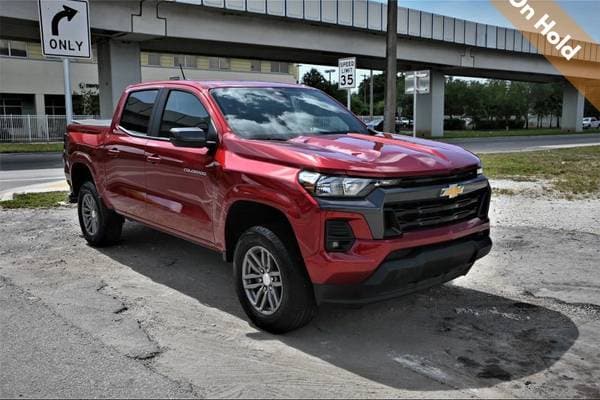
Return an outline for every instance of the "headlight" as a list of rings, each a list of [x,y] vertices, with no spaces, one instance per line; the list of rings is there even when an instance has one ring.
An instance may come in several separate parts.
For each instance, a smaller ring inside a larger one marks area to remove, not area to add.
[[[299,183],[312,195],[318,197],[363,197],[370,193],[375,186],[375,181],[371,179],[339,176],[330,176],[308,171],[302,171],[299,175]]]
[[[483,167],[481,166],[480,165],[477,169],[477,173],[478,177],[479,175],[483,175]]]

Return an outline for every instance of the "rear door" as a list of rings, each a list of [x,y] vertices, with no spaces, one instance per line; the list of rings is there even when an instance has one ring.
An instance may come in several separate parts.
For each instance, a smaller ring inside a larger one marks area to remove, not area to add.
[[[155,114],[158,121],[152,136],[147,142],[146,151],[147,167],[146,171],[147,203],[153,221],[162,226],[208,244],[214,243],[213,224],[213,217],[215,190],[215,171],[213,155],[207,148],[196,148],[176,147],[170,141],[170,129],[178,127],[201,127],[216,138],[216,133],[209,114],[203,102],[201,92],[186,88],[165,90],[161,97],[160,105]]]
[[[145,170],[147,164],[145,151],[154,108],[159,93],[158,89],[130,91],[120,121],[108,134],[103,148],[105,164],[105,194],[110,205],[117,211],[126,215],[140,219],[145,219],[146,203]]]

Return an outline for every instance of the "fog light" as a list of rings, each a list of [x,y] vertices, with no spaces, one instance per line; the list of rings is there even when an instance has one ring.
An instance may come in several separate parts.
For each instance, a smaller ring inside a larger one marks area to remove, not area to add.
[[[355,240],[352,230],[347,220],[330,220],[326,221],[325,231],[326,241],[325,246],[327,251],[332,252],[346,252],[351,248]]]

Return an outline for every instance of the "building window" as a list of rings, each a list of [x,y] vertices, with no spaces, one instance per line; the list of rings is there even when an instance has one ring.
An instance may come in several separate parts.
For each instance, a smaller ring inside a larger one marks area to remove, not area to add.
[[[154,53],[149,53],[148,56],[148,65],[159,66],[160,64],[160,54]]]
[[[230,63],[230,59],[226,58],[213,57],[209,57],[209,68],[212,69],[228,70],[231,68]]]
[[[15,57],[27,57],[27,45],[25,42],[8,40],[0,40],[0,55],[10,56]]]
[[[188,55],[178,55],[174,56],[174,64],[177,68],[180,64],[182,67],[191,68],[195,68],[197,67],[197,63],[196,56]]]
[[[185,62],[185,56],[183,55],[175,55],[174,58],[174,65],[177,67],[181,65],[183,67],[187,66],[186,65]]]
[[[289,73],[289,63],[281,62],[271,62],[271,72],[276,73]]]
[[[23,103],[21,99],[17,98],[3,97],[3,95],[0,99],[0,115],[23,115]]]
[[[185,59],[185,63],[186,67],[191,68],[197,68],[197,57],[195,56],[191,56],[187,55]]]
[[[261,70],[261,61],[257,60],[251,60],[251,71],[256,72],[260,72]]]
[[[220,58],[219,61],[219,69],[223,70],[227,70],[231,69],[230,60],[231,59],[225,58]]]
[[[65,100],[63,95],[45,95],[44,101],[45,105],[45,113],[48,115],[66,115]]]

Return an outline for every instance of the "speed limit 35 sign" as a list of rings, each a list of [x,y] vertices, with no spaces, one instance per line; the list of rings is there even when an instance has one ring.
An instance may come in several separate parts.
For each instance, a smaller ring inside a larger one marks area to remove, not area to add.
[[[339,76],[339,85],[338,85],[340,89],[352,89],[356,87],[356,60],[355,56],[350,58],[344,58],[338,60]]]

